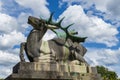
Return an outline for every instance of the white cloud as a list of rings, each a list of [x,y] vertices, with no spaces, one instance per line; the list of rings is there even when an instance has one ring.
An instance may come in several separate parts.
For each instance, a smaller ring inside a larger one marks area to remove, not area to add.
[[[65,19],[63,21],[63,25],[66,26],[69,24],[74,23],[76,23],[71,27],[74,29],[79,32],[79,36],[87,36],[88,38],[87,40],[91,42],[94,42],[106,44],[109,47],[117,45],[118,40],[115,36],[117,33],[118,35],[118,32],[116,28],[117,27],[112,26],[112,25],[105,22],[100,18],[94,16],[90,17],[89,17],[84,13],[83,8],[79,5],[75,5],[73,6],[69,6],[62,14],[61,16],[60,14],[60,18],[64,17],[65,15]]]
[[[85,1],[81,0],[62,0],[62,2],[58,5],[65,4],[63,3],[67,2],[69,7],[71,4],[77,2],[75,3],[80,3],[84,8],[88,8],[92,5],[95,4],[97,9],[99,10],[106,11],[107,9],[107,4],[111,1],[113,0],[104,0],[104,2],[100,0],[83,0]]]
[[[114,72],[120,73],[119,69],[118,69],[120,65],[120,61],[119,63],[120,59],[119,60],[120,52],[119,54],[120,50],[120,47],[118,50],[106,49],[105,48],[103,49],[92,48],[88,48],[88,50],[85,56],[85,58],[89,64],[93,66],[100,65],[104,66],[110,69],[111,70],[116,71]]]
[[[1,42],[0,48],[3,49],[11,48],[15,45],[17,45],[21,43],[23,41],[25,41],[25,37],[22,33],[14,31],[8,34],[6,34],[0,35],[0,44]]]
[[[61,6],[65,3],[69,4],[67,5],[69,6],[73,4],[71,3],[76,3],[74,2],[79,3],[80,3],[81,6],[85,9],[90,9],[88,12],[96,13],[96,11],[93,11],[96,9],[97,10],[101,12],[105,12],[104,16],[103,14],[100,16],[103,16],[104,20],[110,20],[112,24],[116,25],[114,26],[119,26],[120,24],[120,20],[119,22],[120,18],[120,9],[119,11],[120,7],[120,4],[119,6],[120,0],[115,0],[117,1],[111,0],[103,0],[105,1],[97,0],[70,0],[72,1],[67,0],[63,0],[59,2],[59,6]],[[89,8],[94,4],[95,5],[94,8],[95,8],[94,10]]]
[[[3,34],[8,34],[13,31],[22,32],[26,31],[25,30],[28,26],[27,22],[28,20],[27,21],[28,17],[28,16],[32,15],[28,13],[21,13],[18,17],[18,18],[13,17],[3,13],[0,13],[0,23],[1,27],[0,25],[1,29],[0,27],[0,32],[1,34],[5,33]]]
[[[19,52],[18,48],[14,48],[16,49],[12,48],[16,45],[20,45],[20,43],[25,41],[26,38],[22,32],[24,32],[25,28],[27,28],[28,25],[26,24],[27,22],[27,16],[28,18],[27,14],[23,13],[20,13],[22,14],[18,16],[20,17],[16,18],[14,17],[4,13],[0,13],[0,69],[1,67],[0,72],[0,76],[4,78],[8,76],[12,71],[12,67],[17,63],[19,62]],[[0,11],[2,7],[1,8],[2,3],[0,1]],[[26,21],[25,19],[26,17]]]
[[[120,17],[120,4],[119,6],[120,0],[115,0],[117,1],[110,0],[110,1],[107,5],[107,7],[106,7],[109,12],[109,13],[113,14],[111,15],[115,17],[116,15],[116,19],[118,16],[119,18],[120,19],[119,15]]]
[[[20,61],[19,58],[18,54],[10,53],[6,51],[0,50],[0,69],[1,67],[0,72],[0,76],[1,78],[5,78],[12,73],[12,67],[17,63]]]
[[[88,40],[93,41],[94,39],[95,42],[102,43],[106,44],[108,47],[115,46],[117,44],[118,40],[116,37],[116,34],[118,34],[117,28],[116,27],[111,25],[112,24],[106,23],[101,19],[97,17],[90,17],[90,20],[94,23],[92,24],[96,24],[93,26],[89,26],[91,27],[87,29],[86,33],[91,35],[89,37],[90,39]]]
[[[28,13],[25,13],[23,12],[18,16],[17,21],[18,22],[20,26],[19,26],[22,30],[21,31],[21,32],[25,31],[23,29],[28,28],[28,22],[27,24],[28,20],[28,17],[32,14]],[[20,29],[19,28],[19,30],[20,30]]]
[[[103,16],[104,20],[110,20],[112,24],[116,25],[114,26],[119,26],[120,24],[120,20],[119,22],[120,18],[120,4],[119,6],[120,0],[114,0],[116,1],[112,0],[103,0],[105,1],[97,0],[85,0],[84,2],[88,3],[84,5],[81,5],[85,8],[89,8],[92,4],[95,4],[95,8],[100,11],[103,12],[105,12],[105,14],[100,16]],[[95,13],[97,12],[90,10],[94,13]]]
[[[18,25],[16,19],[8,15],[1,13],[0,14],[0,25],[1,29],[0,27],[0,32],[7,33],[8,33],[14,30],[18,30],[17,27],[18,29]]]
[[[1,24],[0,28],[1,26],[0,31],[0,40],[1,46],[0,44],[0,49],[6,49],[11,48],[15,45],[21,44],[20,43],[21,41],[25,41],[25,37],[24,34],[21,33],[21,31],[22,33],[25,28],[25,27],[21,25],[23,23],[20,23],[20,20],[6,14],[0,13],[0,19],[1,17],[0,22],[0,26]],[[26,24],[25,26],[27,26]]]
[[[7,52],[3,51],[0,50],[0,64],[4,65],[10,65],[12,63],[19,62],[19,56],[12,53]],[[6,63],[7,63],[8,64],[6,64]]]
[[[28,14],[22,13],[20,14],[18,18],[13,17],[6,14],[0,13],[0,19],[1,17],[0,22],[0,26],[1,24],[0,28],[1,26],[0,31],[0,40],[1,46],[0,44],[0,49],[6,49],[11,48],[15,45],[17,45],[21,43],[23,40],[24,42],[26,38],[25,38],[24,34],[21,33],[24,32],[28,25],[27,24],[27,17],[29,16],[25,16]]]
[[[45,18],[49,16],[50,13],[47,7],[45,6],[49,4],[45,1],[47,0],[15,0],[18,4],[27,8],[31,8],[33,10],[34,14],[34,15],[39,16],[45,17]]]
[[[11,70],[12,72],[12,67],[10,66],[0,66],[0,78],[5,78],[12,73]]]
[[[63,0],[59,1],[59,7],[61,7],[64,3],[68,3],[67,4],[69,7],[72,3],[76,2],[79,3],[83,0]]]
[[[86,0],[84,1],[88,3],[86,4],[91,6],[92,4],[96,4],[95,5],[98,11],[99,10],[104,11],[104,12],[107,11],[107,4],[110,3],[108,2],[112,0],[103,0],[105,1],[97,0]],[[87,5],[87,7],[88,7],[88,6]]]
[[[113,65],[118,63],[119,61],[118,55],[120,55],[119,53],[120,49],[116,50],[108,49],[102,49],[92,48],[88,48],[88,50],[85,56],[86,57],[93,61],[93,62],[89,64],[94,65],[107,65],[105,66],[109,65]],[[88,62],[89,62],[89,61],[88,60]]]

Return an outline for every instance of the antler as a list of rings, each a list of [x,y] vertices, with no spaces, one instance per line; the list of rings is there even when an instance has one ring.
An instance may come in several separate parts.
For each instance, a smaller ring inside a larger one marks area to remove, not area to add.
[[[74,35],[78,34],[78,32],[74,31],[68,31],[68,27],[69,29],[74,23],[71,24],[66,27],[62,27],[61,24],[61,23],[65,17],[63,17],[57,24],[56,22],[56,26],[57,26],[61,29],[66,33],[66,39],[64,40],[70,39],[74,42],[79,42],[77,43],[84,42],[86,41],[84,40],[88,37],[79,37]],[[56,34],[58,33],[54,31]]]
[[[61,24],[65,17],[64,17],[60,20],[58,20],[60,21],[56,23],[52,21],[52,17],[54,13],[51,13],[50,18],[47,20],[43,20],[46,21],[47,24],[53,25],[59,27],[57,28],[62,30],[66,33],[66,37],[65,40],[70,39],[74,42],[79,42],[77,43],[84,42],[86,41],[84,40],[88,37],[82,37],[74,36],[79,33],[73,30],[74,31],[68,31],[68,27],[69,29],[74,23],[71,24],[66,27],[62,27]],[[54,33],[58,36],[58,34],[55,30],[51,29]]]
[[[86,41],[84,40],[88,37],[79,37],[74,35],[76,34],[73,34],[69,33],[68,28],[74,24],[71,24],[67,26],[64,31],[66,31],[67,37],[66,35],[66,40],[68,38],[72,40],[74,42],[79,42],[77,43],[84,42]],[[78,33],[77,31],[76,33]]]

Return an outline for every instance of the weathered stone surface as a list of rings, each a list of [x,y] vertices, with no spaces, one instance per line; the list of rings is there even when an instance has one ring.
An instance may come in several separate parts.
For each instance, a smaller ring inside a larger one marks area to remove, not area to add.
[[[89,65],[83,57],[85,54],[87,50],[86,49],[80,42],[84,42],[87,37],[80,37],[76,36],[77,32],[76,31],[72,31],[72,32],[67,29],[71,26],[73,25],[71,24],[66,27],[62,27],[61,24],[61,23],[64,18],[63,18],[57,23],[53,22],[52,19],[52,15],[54,14],[51,14],[49,19],[48,20],[36,18],[36,17],[29,16],[28,20],[28,24],[30,24],[33,28],[29,34],[27,38],[26,42],[21,43],[20,50],[20,58],[21,62],[17,64],[13,67],[13,71],[11,75],[4,80],[100,80],[100,78],[95,67],[90,67]],[[53,29],[59,29],[63,30],[66,34],[66,37],[58,38],[60,37],[56,38],[46,41],[41,40],[49,28],[51,30],[57,34],[58,36],[58,33]],[[24,55],[24,50],[26,54],[30,62],[25,62]]]
[[[13,71],[13,73],[7,78],[4,80],[44,80],[42,79],[47,80],[70,80],[71,78],[71,77],[68,72],[69,71],[65,71],[64,73],[64,70],[66,69],[60,69],[64,67],[63,66],[64,65],[61,65],[54,63],[46,63],[32,62],[22,62],[18,63],[18,64],[14,66]],[[62,67],[60,68],[60,66]]]
[[[97,68],[87,66],[83,64],[81,65],[76,65],[65,63],[48,62],[45,63],[39,62],[21,62],[17,64],[13,67],[13,73],[7,78],[4,80],[100,80],[100,75],[97,74],[96,69]]]

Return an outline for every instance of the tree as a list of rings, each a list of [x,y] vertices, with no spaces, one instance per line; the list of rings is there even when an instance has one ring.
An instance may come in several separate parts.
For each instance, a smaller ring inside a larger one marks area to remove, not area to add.
[[[97,66],[97,70],[100,75],[101,73],[101,78],[102,76],[103,80],[120,80],[116,78],[118,78],[117,74],[113,71],[109,71],[108,69],[103,66]]]

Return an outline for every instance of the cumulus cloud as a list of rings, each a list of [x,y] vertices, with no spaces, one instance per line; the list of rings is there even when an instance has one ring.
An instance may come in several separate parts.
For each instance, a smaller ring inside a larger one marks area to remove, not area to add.
[[[97,9],[102,11],[106,11],[107,9],[107,4],[111,1],[113,0],[105,0],[104,2],[99,0],[83,0],[85,1],[81,0],[63,0],[60,2],[60,6],[61,5],[65,3],[68,3],[68,6],[72,5],[73,3],[77,3],[81,4],[84,8],[88,8],[92,5],[95,4]]]
[[[119,21],[120,17],[120,4],[119,6],[120,0],[113,1],[113,0],[109,2],[106,8],[107,8],[108,12],[107,10],[108,16],[107,14],[107,19],[110,19],[114,21]],[[105,17],[106,19],[106,14]],[[119,22],[119,24],[120,24],[120,23]]]
[[[59,3],[59,7],[63,6],[64,3],[67,3],[68,6],[72,5],[72,3],[76,3],[74,2],[79,3],[83,0],[60,0]]]
[[[84,0],[86,1],[83,1],[87,3],[84,5],[82,5],[82,7],[87,8],[89,9],[91,5],[95,4],[95,7],[93,7],[101,13],[102,13],[102,12],[106,14],[100,16],[103,16],[103,19],[107,21],[108,19],[111,23],[112,24],[118,27],[120,24],[120,20],[119,22],[120,18],[120,9],[119,11],[120,7],[120,4],[119,6],[120,0],[112,1],[114,0],[105,0],[104,2],[99,0]],[[93,13],[97,13],[95,11],[91,9],[90,11],[92,11]]]
[[[12,70],[11,67],[14,65],[10,66],[0,66],[0,70],[1,68],[0,73],[0,78],[6,78],[7,76],[5,75],[10,75]]]
[[[120,15],[120,4],[119,6],[120,0],[113,1],[113,0],[109,2],[107,6],[107,8],[109,11],[110,12],[114,15],[116,16]]]
[[[0,25],[1,29],[0,27],[0,32],[7,33],[8,33],[14,30],[18,30],[18,25],[16,19],[6,14],[0,13],[0,19],[1,17],[0,21]]]
[[[90,19],[93,23],[94,25],[95,23],[95,26],[91,26],[90,29],[89,27],[86,33],[91,35],[89,37],[91,42],[92,41],[94,40],[95,42],[102,43],[106,44],[108,47],[115,46],[116,46],[118,42],[118,38],[117,40],[116,36],[118,33],[117,28],[116,28],[110,24],[108,23],[106,23],[101,19],[97,17],[91,17]]]
[[[97,9],[98,10],[105,11],[103,12],[107,11],[107,4],[110,3],[108,2],[113,0],[104,0],[104,2],[99,0],[86,0],[84,1],[88,3],[85,5],[90,5],[90,6],[94,4],[95,4],[95,5]],[[88,6],[87,6],[88,8],[90,7]]]
[[[87,40],[90,42],[102,43],[107,45],[109,47],[117,45],[118,39],[115,37],[118,32],[116,28],[110,24],[105,22],[100,18],[93,16],[89,17],[84,13],[83,8],[79,5],[73,5],[75,6],[70,6],[60,15],[60,19],[61,18],[65,16],[65,18],[63,22],[63,26],[67,26],[68,24],[75,23],[72,27],[74,29],[79,32],[79,36],[87,36],[88,38]]]
[[[15,0],[18,4],[27,8],[33,9],[32,10],[34,13],[34,15],[39,16],[41,16],[45,18],[49,16],[50,13],[47,7],[45,6],[48,5],[47,1],[45,0],[30,0],[32,1],[26,0],[22,0],[24,1],[19,0]]]
[[[1,51],[0,49],[0,65],[8,66],[9,65],[12,63],[12,64],[16,62],[19,62],[19,57],[17,53],[15,56],[15,54],[4,51]],[[9,63],[10,64],[5,64],[5,63]]]
[[[120,59],[119,58],[120,54],[119,51],[120,53],[120,48],[117,50],[108,49],[102,48],[103,49],[91,48],[87,48],[88,50],[85,56],[85,58],[89,64],[93,66],[100,65],[104,66],[110,69],[111,70],[116,71],[114,72],[120,73],[120,71],[118,71],[119,69],[118,68],[120,65],[120,61],[119,63]]]
[[[89,64],[96,65],[103,65],[108,66],[109,65],[113,65],[117,64],[119,60],[118,55],[120,55],[119,53],[120,49],[119,50],[105,49],[89,48],[88,47],[88,51],[86,55],[85,54],[86,59],[88,58],[93,61]],[[88,60],[88,62],[89,62],[89,61]]]
[[[0,68],[1,68],[0,72],[0,76],[4,78],[9,74],[12,72],[12,68],[18,61],[19,63],[19,52],[18,48],[13,49],[15,48],[14,47],[15,45],[19,45],[23,40],[24,42],[26,38],[25,37],[23,33],[22,33],[25,28],[27,27],[24,27],[28,25],[19,25],[22,24],[26,23],[21,21],[23,16],[25,15],[23,14],[22,14],[17,18],[13,17],[3,13],[0,13],[0,28],[1,26],[0,31]]]
[[[5,78],[10,74],[12,73],[12,69],[14,65],[20,61],[19,56],[19,51],[20,51],[19,47],[14,48],[15,45],[20,45],[21,42],[25,42],[25,38],[26,39],[24,35],[20,32],[13,31],[8,34],[4,34],[0,35],[0,69],[1,67],[0,72],[0,76],[1,78]]]
[[[27,21],[29,20],[27,20],[29,15],[30,15],[32,14],[22,12],[21,14],[20,12],[20,16],[19,14],[18,18],[13,17],[7,14],[1,13],[0,14],[0,33],[2,34],[5,33],[3,34],[8,34],[13,31],[22,32],[23,33],[28,26]]]
[[[6,34],[0,35],[0,44],[1,42],[0,48],[3,49],[11,48],[15,45],[17,45],[21,43],[23,41],[25,41],[25,37],[22,33],[14,31],[9,34]]]
[[[0,69],[1,67],[0,72],[0,77],[4,78],[8,76],[8,74],[9,76],[11,72],[12,74],[12,68],[16,63],[20,61],[19,58],[18,54],[12,53],[10,53],[10,52],[6,50],[7,51],[0,50]],[[14,51],[14,50],[13,49],[13,51]]]
[[[120,16],[119,18],[120,14],[120,9],[119,11],[120,7],[119,3],[120,1],[118,0],[115,1],[111,0],[104,0],[104,2],[100,0],[83,0],[85,1],[81,0],[70,0],[72,1],[66,0],[62,0],[59,2],[59,6],[61,6],[65,3],[67,3],[69,7],[70,6],[74,4],[72,3],[77,3],[78,4],[79,3],[84,9],[88,9],[89,11],[87,12],[94,13],[101,16],[102,16],[105,21],[110,21],[111,23],[112,24],[118,27],[120,24],[120,20],[119,22]],[[90,8],[93,6],[94,4],[94,8]],[[101,13],[105,13],[103,14],[101,15]],[[99,12],[99,13],[96,12],[100,11]],[[94,14],[89,14],[92,15]]]
[[[19,27],[22,29],[18,29],[22,32],[25,30],[22,30],[28,28],[28,22],[27,24],[28,20],[28,17],[32,14],[28,13],[25,13],[23,12],[18,16],[17,21],[19,25]]]

